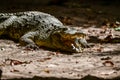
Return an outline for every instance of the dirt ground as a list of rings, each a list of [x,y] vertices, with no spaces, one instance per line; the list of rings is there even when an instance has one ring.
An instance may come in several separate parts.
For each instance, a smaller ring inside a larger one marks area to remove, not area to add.
[[[112,32],[115,37],[115,39],[110,39],[110,41],[115,40],[117,35],[118,42],[110,42],[92,41],[88,39],[91,37],[87,37],[88,42],[93,46],[90,48],[85,48],[83,53],[72,53],[62,52],[40,48],[40,49],[36,51],[32,50],[25,50],[24,47],[18,46],[20,44],[9,40],[0,39],[0,66],[1,72],[0,70],[2,80],[120,80],[120,31],[116,31],[112,30],[114,31]],[[12,7],[4,8],[0,8],[5,13],[7,9],[9,13],[10,12],[22,11],[35,10],[44,12],[49,13],[55,16],[61,20],[65,25],[69,25],[70,27],[74,27],[77,29],[83,30],[87,35],[88,36],[93,36],[98,37],[98,36],[103,39],[105,39],[104,37],[108,36],[109,34],[109,30],[106,34],[99,32],[102,30],[108,29],[110,27],[114,28],[116,21],[119,22],[120,20],[120,13],[118,12],[119,6],[100,6],[96,5],[92,6],[79,6],[73,5],[68,7],[68,3],[67,6],[44,6],[40,7],[40,6],[30,8],[30,7],[26,8],[22,7],[22,8],[18,7],[16,8]]]
[[[19,46],[18,47],[19,43],[16,43],[10,40],[2,40],[1,38],[0,43],[0,65],[2,72],[2,78],[3,80],[10,79],[15,80],[13,79],[23,80],[19,78],[31,78],[31,80],[45,80],[49,79],[53,80],[63,80],[63,79],[67,80],[71,79],[76,80],[74,79],[89,80],[105,80],[103,79],[109,80],[107,79],[115,80],[119,80],[120,78],[120,58],[119,60],[120,54],[120,43],[88,43],[93,45],[95,45],[90,48],[85,48],[83,53],[70,53],[55,51],[51,51],[46,49],[40,48],[40,49],[36,51],[32,50],[25,50],[24,47]],[[96,30],[96,28],[91,28],[87,29],[83,29],[84,32],[90,30]],[[79,29],[80,27],[76,28]]]

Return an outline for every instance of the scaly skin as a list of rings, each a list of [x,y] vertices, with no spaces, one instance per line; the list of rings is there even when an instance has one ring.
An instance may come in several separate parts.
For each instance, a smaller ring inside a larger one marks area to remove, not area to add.
[[[47,47],[53,49],[61,50],[61,51],[78,52],[82,52],[84,47],[88,46],[87,41],[86,43],[85,36],[87,36],[83,33],[74,29],[68,28],[66,27],[57,19],[55,17],[45,13],[34,11],[29,11],[27,12],[9,13],[0,13],[0,36],[4,37],[5,36],[6,36],[14,40],[19,40],[20,44],[23,46],[31,47],[33,48],[37,48],[41,46]]]

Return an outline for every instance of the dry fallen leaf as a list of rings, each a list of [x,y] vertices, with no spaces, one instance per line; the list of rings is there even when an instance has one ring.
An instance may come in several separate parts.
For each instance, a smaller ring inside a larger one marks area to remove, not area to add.
[[[41,62],[42,62],[52,59],[49,57],[47,58],[43,58],[39,60],[36,61]]]
[[[24,61],[26,62],[24,62],[16,60],[10,59],[6,59],[5,62],[6,64],[13,65],[18,65],[23,64],[27,64],[31,63],[31,61],[29,62]]]
[[[11,71],[9,72],[19,72],[19,70],[15,70],[15,69]]]
[[[108,56],[106,57],[101,58],[101,60],[110,60],[112,58]]]
[[[103,62],[103,65],[109,67],[113,67],[114,65],[115,64],[111,61],[106,60],[108,61]]]
[[[44,69],[44,72],[49,73],[50,73],[50,70],[48,69]]]

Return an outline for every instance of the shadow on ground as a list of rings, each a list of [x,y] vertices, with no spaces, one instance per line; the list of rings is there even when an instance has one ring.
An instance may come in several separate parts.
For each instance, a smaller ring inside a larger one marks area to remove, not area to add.
[[[119,56],[120,54],[120,50],[114,50],[116,51],[111,51],[103,52],[99,54],[96,55],[98,56]]]
[[[30,78],[26,78],[16,79],[18,78],[12,79],[6,79],[9,80],[120,80],[120,77],[117,77],[112,79],[108,79],[98,78],[94,76],[88,75],[83,78],[81,79],[74,79],[62,78],[48,77],[36,77]]]

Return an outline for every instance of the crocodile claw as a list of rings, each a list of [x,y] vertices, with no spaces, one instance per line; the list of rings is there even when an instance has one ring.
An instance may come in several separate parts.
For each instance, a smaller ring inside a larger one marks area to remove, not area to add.
[[[29,44],[25,46],[25,49],[29,50],[27,49],[34,50],[39,50],[39,47],[37,45],[33,44]]]

